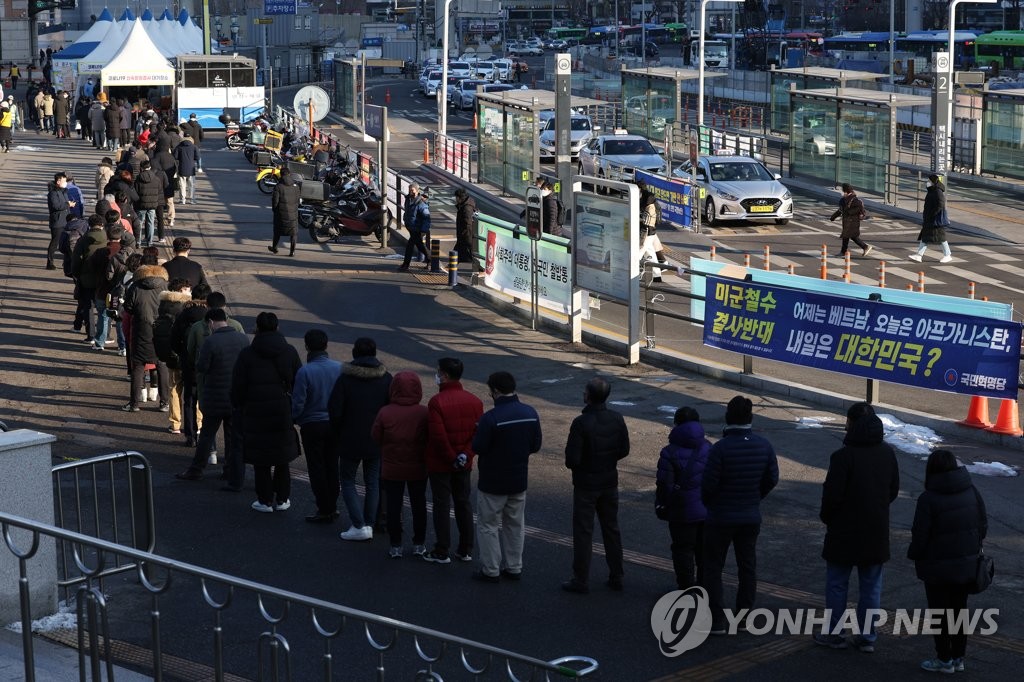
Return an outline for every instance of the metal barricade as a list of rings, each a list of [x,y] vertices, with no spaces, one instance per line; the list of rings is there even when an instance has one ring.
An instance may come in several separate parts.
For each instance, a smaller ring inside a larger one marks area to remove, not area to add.
[[[362,634],[373,653],[374,669],[357,672],[348,666],[343,675],[353,679],[383,679],[391,662],[385,657],[404,641],[423,669],[416,672],[416,679],[443,680],[442,673],[450,668],[452,677],[478,677],[492,672],[509,680],[566,678],[579,679],[598,670],[598,661],[584,656],[567,656],[546,661],[497,647],[251,581],[2,512],[0,526],[7,550],[15,555],[23,582],[19,603],[23,633],[25,680],[35,680],[31,630],[31,576],[27,568],[45,536],[71,549],[85,576],[77,594],[80,677],[86,679],[86,665],[99,680],[103,665],[108,669],[107,679],[113,679],[107,610],[123,598],[129,606],[137,600],[148,617],[153,679],[164,679],[169,663],[164,660],[161,603],[188,600],[207,605],[205,613],[197,607],[192,620],[197,628],[203,623],[212,626],[213,678],[224,679],[225,628],[232,603],[241,602],[243,595],[255,597],[257,619],[263,631],[251,642],[257,658],[257,679],[292,680],[292,658],[320,656],[320,679],[328,681],[334,678],[332,646],[347,626]],[[136,583],[125,582],[108,593],[97,587],[105,562],[136,567]],[[30,532],[31,540],[27,547],[17,543],[12,528]]]

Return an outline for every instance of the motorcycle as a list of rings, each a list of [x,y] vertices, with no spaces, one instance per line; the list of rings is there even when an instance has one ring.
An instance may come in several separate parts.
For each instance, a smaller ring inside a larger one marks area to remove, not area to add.
[[[232,120],[229,115],[225,114],[218,118],[225,126],[225,141],[228,147],[233,150],[240,150],[248,143],[262,148],[262,142],[261,138],[270,128],[270,121],[261,115],[255,118],[247,124],[240,124]]]
[[[383,246],[384,238],[385,215],[390,222],[390,215],[384,210],[379,195],[371,192],[357,201],[339,205],[335,200],[310,200],[304,199],[299,208],[299,224],[308,229],[311,239],[318,243],[336,241],[343,236],[365,236],[373,234]]]
[[[301,153],[295,156],[284,157],[278,156],[273,159],[274,163],[264,165],[256,164],[259,168],[256,177],[256,183],[259,190],[266,194],[271,194],[278,183],[280,178],[280,168],[289,161],[307,163],[307,154]],[[313,156],[315,167],[314,179],[322,176],[326,165],[327,157],[326,152],[318,151]]]

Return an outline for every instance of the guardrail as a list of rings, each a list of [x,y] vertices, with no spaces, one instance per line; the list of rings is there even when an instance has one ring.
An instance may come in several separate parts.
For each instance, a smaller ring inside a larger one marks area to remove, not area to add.
[[[85,679],[86,656],[94,679],[101,679],[101,668],[106,665],[108,679],[113,679],[107,610],[124,589],[141,588],[149,618],[153,679],[161,680],[166,672],[163,656],[161,600],[182,600],[185,589],[197,589],[210,614],[215,678],[221,681],[225,675],[224,654],[225,615],[239,591],[256,596],[257,611],[265,629],[256,640],[258,679],[292,680],[291,656],[320,656],[323,681],[331,681],[333,665],[332,644],[352,621],[363,631],[368,646],[378,655],[374,678],[385,679],[385,655],[396,648],[402,636],[407,637],[418,660],[427,666],[416,675],[434,680],[444,679],[438,669],[457,656],[459,674],[478,676],[491,672],[497,660],[508,680],[521,680],[520,672],[529,672],[529,679],[582,678],[598,670],[597,660],[583,656],[566,656],[546,661],[493,646],[251,581],[6,513],[0,512],[0,526],[6,547],[18,560],[21,588],[19,601],[22,626],[25,680],[35,680],[35,666],[31,634],[31,579],[27,564],[40,547],[41,538],[52,538],[72,548],[74,559],[86,579],[77,592],[80,679]],[[96,585],[106,562],[123,560],[134,565],[137,581],[106,592]],[[288,622],[290,614],[303,612],[305,629],[290,640],[282,631],[285,625],[294,626],[298,619]],[[283,603],[279,615],[271,614],[269,600]],[[204,622],[198,611],[190,618],[196,629]],[[438,643],[438,654],[430,654],[424,649],[430,643]],[[328,619],[339,623],[335,628],[327,625]],[[137,595],[125,595],[128,603]],[[264,669],[268,657],[271,669]],[[84,550],[93,556],[91,563]],[[23,535],[30,534],[27,545]]]

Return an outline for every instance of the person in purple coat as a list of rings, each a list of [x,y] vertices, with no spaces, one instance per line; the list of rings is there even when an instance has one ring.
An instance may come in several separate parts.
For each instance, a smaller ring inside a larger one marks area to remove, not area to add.
[[[707,439],[698,413],[694,408],[686,406],[676,410],[668,444],[662,449],[658,464],[655,510],[658,518],[667,521],[672,542],[671,549],[677,587],[684,590],[701,583],[703,577],[702,564],[703,527],[707,512],[701,500],[701,483],[711,445]]]

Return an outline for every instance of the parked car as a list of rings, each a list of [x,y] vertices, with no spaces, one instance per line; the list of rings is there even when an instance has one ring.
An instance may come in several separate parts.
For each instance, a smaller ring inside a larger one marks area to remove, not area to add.
[[[474,77],[475,69],[471,64],[465,61],[451,61],[448,65],[448,75],[456,76],[460,79]]]
[[[419,79],[419,89],[424,95],[428,95],[428,84],[432,79],[439,81],[441,74],[441,68],[433,67],[423,71]],[[435,86],[435,92],[436,90],[436,84]]]
[[[462,79],[456,86],[449,91],[449,105],[459,110],[472,109],[475,104],[477,87],[490,84],[490,81],[475,79]]]
[[[554,50],[563,50],[569,48],[569,44],[566,40],[558,39],[547,41],[544,45],[545,49]]]
[[[473,77],[490,81],[495,81],[500,80],[500,75],[498,69],[493,61],[487,60],[489,61],[477,61],[474,66],[475,73]]]
[[[697,183],[706,191],[706,198],[702,209],[703,225],[712,226],[723,220],[775,219],[776,224],[785,225],[793,216],[794,203],[791,192],[780,182],[781,176],[773,173],[759,160],[747,156],[721,155],[699,157],[696,172]],[[689,159],[673,172],[678,176],[689,176],[692,169]]]
[[[505,58],[491,60],[497,72],[498,80],[505,81],[511,80],[512,76],[512,60]]]
[[[572,114],[570,122],[570,152],[572,160],[577,160],[581,150],[590,140],[595,132],[592,120],[589,116],[580,114]],[[554,118],[549,118],[541,133],[539,139],[539,157],[541,161],[554,161],[556,154],[556,124]]]
[[[579,152],[579,174],[588,175],[615,180],[632,181],[636,169],[658,174],[666,174],[667,166],[663,157],[647,138],[642,136],[616,133],[599,135],[591,139]]]

